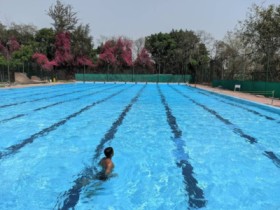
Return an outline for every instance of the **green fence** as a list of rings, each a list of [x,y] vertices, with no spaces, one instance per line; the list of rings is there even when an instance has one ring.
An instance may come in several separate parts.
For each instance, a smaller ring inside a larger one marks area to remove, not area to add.
[[[241,85],[241,87],[240,91],[243,92],[249,92],[249,93],[262,95],[269,96],[273,96],[272,93],[273,90],[274,92],[274,97],[279,98],[280,98],[280,83],[278,82],[273,82],[253,81],[246,81],[228,80],[215,80],[212,82],[212,86],[215,87],[216,87],[220,86],[225,89],[234,90],[235,85],[237,84]]]
[[[190,81],[191,77],[190,75],[182,75],[162,74],[75,74],[75,79],[78,81],[87,81],[108,82],[152,82],[157,83],[155,82],[166,83],[185,83]]]

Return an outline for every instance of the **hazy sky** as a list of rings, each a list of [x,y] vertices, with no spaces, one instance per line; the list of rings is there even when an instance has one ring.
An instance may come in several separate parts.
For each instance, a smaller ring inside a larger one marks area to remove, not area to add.
[[[101,36],[109,37],[123,35],[132,39],[135,39],[159,32],[169,32],[173,29],[194,30],[192,31],[203,30],[211,34],[214,38],[219,40],[223,38],[227,31],[233,30],[239,20],[244,20],[249,9],[254,2],[258,5],[279,4],[279,0],[60,0],[64,4],[71,4],[81,23],[90,25],[91,33],[95,40],[99,40]],[[55,4],[57,0],[0,0],[0,20],[4,25],[8,25],[12,22],[19,24],[32,24],[38,27],[38,29],[45,27],[51,27],[52,20],[47,14],[49,7]]]

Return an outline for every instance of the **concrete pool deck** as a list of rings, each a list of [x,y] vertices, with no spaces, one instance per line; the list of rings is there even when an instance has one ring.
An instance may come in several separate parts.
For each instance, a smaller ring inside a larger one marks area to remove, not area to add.
[[[280,100],[278,99],[266,97],[259,95],[255,95],[248,93],[237,91],[233,91],[219,88],[215,88],[210,86],[198,84],[194,85],[190,85],[190,86],[205,90],[217,93],[231,96],[255,102],[263,104],[280,108]]]

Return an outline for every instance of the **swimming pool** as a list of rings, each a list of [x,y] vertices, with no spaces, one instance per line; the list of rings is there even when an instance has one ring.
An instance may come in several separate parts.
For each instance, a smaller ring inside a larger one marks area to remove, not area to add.
[[[183,85],[167,84],[76,83],[46,87],[39,87],[5,90],[0,90],[0,130],[1,134],[0,149],[0,209],[35,209],[67,209],[73,207],[77,209],[179,209],[266,209],[280,209],[280,171],[279,110],[245,102]],[[115,165],[114,176],[106,181],[94,180],[97,163],[103,155],[103,149],[107,146],[112,146],[115,151],[114,161]]]

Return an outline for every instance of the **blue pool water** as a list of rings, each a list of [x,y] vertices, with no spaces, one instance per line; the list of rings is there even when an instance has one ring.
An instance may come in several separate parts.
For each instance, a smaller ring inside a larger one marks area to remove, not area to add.
[[[0,148],[0,209],[17,210],[60,209],[105,210],[158,209],[162,210],[205,209],[213,210],[222,209],[270,210],[280,209],[280,110],[219,95],[182,85],[166,84],[77,83],[45,87],[39,87],[5,90],[0,90],[0,131],[1,135]],[[114,161],[115,167],[111,178],[105,181],[99,180],[94,176],[98,171],[98,162],[103,155],[103,149],[111,145],[115,151]]]

